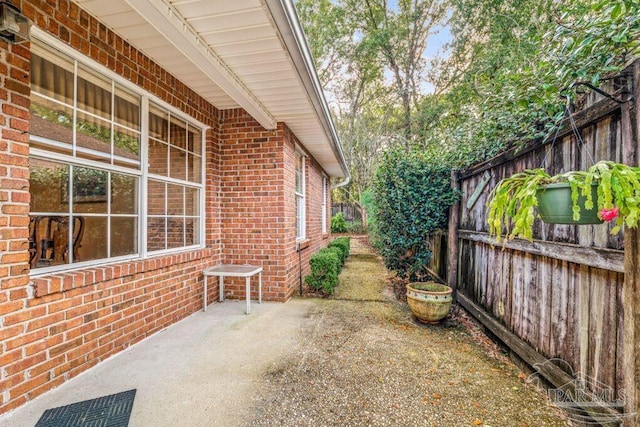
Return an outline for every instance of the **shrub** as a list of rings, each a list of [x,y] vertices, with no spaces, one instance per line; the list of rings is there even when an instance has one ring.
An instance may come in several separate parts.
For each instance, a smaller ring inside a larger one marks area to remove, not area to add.
[[[338,277],[340,270],[341,264],[340,260],[341,252],[339,248],[336,247],[332,248],[326,248],[319,251],[310,258],[311,273],[305,277],[305,282],[311,286],[314,290],[321,290],[327,294],[333,294],[336,286],[338,285]]]
[[[334,241],[344,242],[346,243],[347,251],[347,257],[350,253],[350,237],[346,236],[342,236],[334,239]]]
[[[350,250],[350,243],[348,238],[335,238],[330,244],[329,242],[328,248],[337,248],[340,252],[340,256],[341,266],[345,263],[347,257],[348,257]]]
[[[336,233],[343,233],[347,231],[347,223],[342,212],[339,212],[331,218],[331,232]]]
[[[347,225],[347,230],[345,230],[349,233],[356,234],[361,234],[365,232],[362,222],[357,220],[353,220],[355,221],[348,222]]]
[[[439,229],[447,227],[448,209],[457,199],[458,195],[450,186],[450,169],[416,150],[408,151],[397,148],[386,153],[376,174],[373,187],[376,238],[372,240],[383,257],[388,268],[397,272],[399,276],[411,281],[418,281],[427,276],[425,268],[431,257],[427,237]]]

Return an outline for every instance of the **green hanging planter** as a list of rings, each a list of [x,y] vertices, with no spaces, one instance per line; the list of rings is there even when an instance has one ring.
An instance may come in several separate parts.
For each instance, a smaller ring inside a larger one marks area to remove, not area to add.
[[[577,205],[580,207],[580,218],[574,221],[573,214],[573,207],[571,197],[571,188],[568,182],[560,182],[538,187],[536,195],[538,202],[538,213],[543,221],[550,224],[601,224],[603,221],[598,217],[597,202],[597,183],[591,184],[593,207],[592,209],[585,209],[586,196],[579,196]]]

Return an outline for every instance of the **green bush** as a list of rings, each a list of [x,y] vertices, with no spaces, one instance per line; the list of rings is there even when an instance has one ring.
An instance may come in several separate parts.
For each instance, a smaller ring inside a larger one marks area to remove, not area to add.
[[[347,257],[350,253],[350,242],[351,238],[347,236],[342,236],[334,239],[333,242],[335,242],[337,241],[346,243],[347,251]]]
[[[428,245],[428,236],[447,225],[448,209],[457,199],[458,195],[450,186],[450,170],[436,160],[414,150],[408,152],[402,148],[386,152],[374,179],[373,191],[376,238],[372,240],[383,257],[388,268],[397,272],[399,276],[412,281],[419,281],[427,275],[425,268],[428,264],[432,255]]]
[[[331,218],[331,232],[336,233],[343,233],[347,231],[347,223],[342,212],[339,212]]]
[[[328,248],[337,248],[340,252],[340,258],[341,264],[342,266],[345,262],[348,256],[350,251],[350,243],[349,238],[337,238],[333,240],[333,241],[329,243]]]
[[[358,220],[354,220],[354,221],[347,222],[347,232],[353,234],[361,234],[365,232],[362,222]]]
[[[338,284],[338,277],[341,266],[340,256],[341,258],[341,252],[339,248],[334,247],[332,248],[326,248],[322,249],[315,254],[311,256],[310,261],[311,273],[305,277],[305,282],[311,286],[314,290],[321,290],[327,294],[333,294]]]

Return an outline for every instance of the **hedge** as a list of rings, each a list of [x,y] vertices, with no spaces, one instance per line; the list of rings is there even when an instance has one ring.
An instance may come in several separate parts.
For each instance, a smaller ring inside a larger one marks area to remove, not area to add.
[[[310,261],[311,273],[305,277],[305,282],[311,286],[314,290],[321,290],[327,294],[333,294],[338,284],[338,277],[344,263],[350,251],[350,239],[347,237],[342,237],[333,240],[327,247],[320,250],[315,254],[311,256]]]

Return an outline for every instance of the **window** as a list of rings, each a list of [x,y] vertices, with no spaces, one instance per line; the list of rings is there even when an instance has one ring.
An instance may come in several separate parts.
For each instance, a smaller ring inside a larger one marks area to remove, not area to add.
[[[31,64],[30,223],[30,262],[32,267],[54,270],[65,268],[70,264],[90,264],[99,261],[140,257],[150,252],[190,247],[200,244],[202,181],[202,128],[157,103],[153,103],[140,91],[106,71],[38,43],[33,43]]]
[[[327,190],[328,180],[326,175],[322,175],[322,201],[321,214],[322,234],[327,233]]]
[[[302,153],[296,152],[295,186],[296,208],[296,238],[299,240],[306,238],[306,231],[305,192],[305,157]]]

